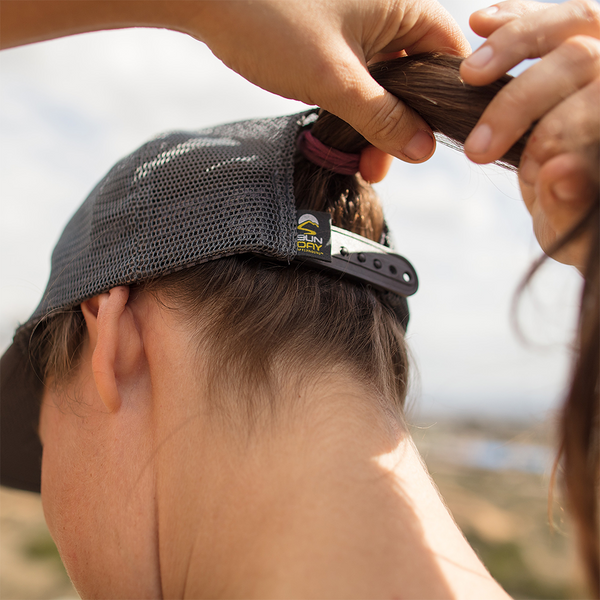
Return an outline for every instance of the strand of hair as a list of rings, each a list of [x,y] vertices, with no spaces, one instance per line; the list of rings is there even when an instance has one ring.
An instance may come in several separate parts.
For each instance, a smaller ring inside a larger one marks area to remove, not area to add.
[[[369,67],[370,73],[377,82],[422,116],[432,129],[440,142],[455,149],[462,150],[464,143],[486,108],[499,91],[512,80],[512,76],[506,75],[489,85],[477,87],[465,84],[459,73],[462,58],[440,53],[425,53],[375,63]],[[344,121],[326,111],[322,111],[313,127],[313,134],[324,143],[347,152],[358,152],[367,145],[366,140]],[[523,135],[496,164],[504,168],[514,171],[518,168],[521,156],[533,126]]]

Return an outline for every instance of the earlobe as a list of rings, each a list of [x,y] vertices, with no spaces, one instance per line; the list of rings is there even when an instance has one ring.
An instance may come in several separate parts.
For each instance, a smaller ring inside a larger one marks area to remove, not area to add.
[[[102,294],[82,303],[81,308],[86,322],[92,354],[92,370],[97,390],[108,412],[115,412],[120,408],[123,399],[119,384],[120,378],[125,377],[138,361],[140,344],[136,344],[135,335],[139,336],[131,310],[127,305],[129,297],[129,288],[123,286],[111,289],[108,293]]]

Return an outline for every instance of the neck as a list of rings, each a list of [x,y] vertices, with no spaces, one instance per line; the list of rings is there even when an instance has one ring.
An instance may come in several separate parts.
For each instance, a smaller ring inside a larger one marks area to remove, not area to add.
[[[506,597],[470,549],[440,500],[406,432],[383,416],[376,400],[368,391],[349,386],[347,378],[329,377],[311,395],[301,418],[291,419],[241,442],[235,431],[187,414],[173,435],[161,446],[157,461],[157,490],[159,555],[164,597],[371,597],[475,597]],[[161,422],[175,423],[172,413]],[[297,399],[280,397],[282,405]]]

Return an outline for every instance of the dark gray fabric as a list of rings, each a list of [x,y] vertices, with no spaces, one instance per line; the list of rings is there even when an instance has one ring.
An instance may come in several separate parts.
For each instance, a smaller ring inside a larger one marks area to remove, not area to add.
[[[66,227],[53,253],[51,277],[42,301],[26,325],[29,330],[39,318],[57,309],[70,307],[118,285],[127,285],[228,255],[250,252],[290,261],[295,257],[295,209],[293,189],[293,156],[297,131],[305,118],[305,114],[235,123],[195,132],[179,132],[157,137],[117,164],[95,188]]]

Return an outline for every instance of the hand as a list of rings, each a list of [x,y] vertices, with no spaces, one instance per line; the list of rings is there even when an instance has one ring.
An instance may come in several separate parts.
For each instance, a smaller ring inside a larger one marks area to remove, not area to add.
[[[510,0],[471,15],[471,26],[476,33],[489,39],[474,54],[463,62],[460,75],[471,85],[482,85],[492,82],[524,59],[542,57],[539,61],[506,86],[489,105],[465,144],[465,152],[475,163],[487,163],[497,159],[534,123],[538,121],[523,154],[519,171],[519,180],[526,205],[533,217],[534,231],[543,249],[547,250],[579,221],[593,202],[598,200],[600,127],[600,7],[594,0],[575,0],[559,5]],[[585,237],[564,248],[555,258],[581,268],[586,260],[588,244]]]
[[[250,81],[271,92],[325,108],[348,122],[373,144],[382,150],[409,162],[421,162],[431,156],[435,148],[435,142],[428,125],[415,113],[373,81],[366,68],[367,63],[380,53],[440,50],[461,55],[469,54],[470,47],[456,23],[436,0],[296,0],[225,1],[155,0],[88,0],[84,2],[73,0],[4,0],[0,3],[3,47],[86,31],[136,26],[165,27],[184,32],[205,42],[224,63]],[[372,164],[374,173],[385,171],[383,154],[374,152],[366,163]]]
[[[463,55],[470,51],[468,44],[454,21],[436,0],[308,0],[292,2],[277,0],[262,0],[256,3],[238,2],[213,2],[201,3],[208,16],[200,15],[187,21],[182,29],[191,35],[203,40],[225,64],[259,86],[280,95],[325,108],[348,122],[373,144],[382,150],[409,162],[420,162],[430,157],[434,150],[435,144],[430,128],[421,118],[373,81],[366,68],[367,63],[381,53],[404,51],[411,53],[439,49]]]

